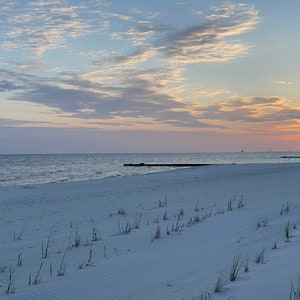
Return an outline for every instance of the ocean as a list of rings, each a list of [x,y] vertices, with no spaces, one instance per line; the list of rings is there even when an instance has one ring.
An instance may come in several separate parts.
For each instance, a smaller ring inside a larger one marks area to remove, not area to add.
[[[252,153],[241,152],[237,153],[157,153],[153,154],[149,153],[145,154],[54,154],[10,155],[0,155],[0,186],[15,186],[62,182],[79,181],[93,179],[101,179],[106,177],[138,175],[175,169],[174,167],[125,167],[124,164],[129,163],[188,163],[222,164],[269,163],[277,163],[300,162],[300,153],[290,152],[286,153],[272,152],[258,152]],[[285,158],[281,157],[288,156]]]

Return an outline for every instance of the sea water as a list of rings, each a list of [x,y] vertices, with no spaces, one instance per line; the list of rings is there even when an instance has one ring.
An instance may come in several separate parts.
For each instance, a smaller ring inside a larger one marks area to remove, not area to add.
[[[0,186],[6,186],[25,185],[69,181],[77,181],[93,179],[98,179],[115,176],[126,176],[144,174],[175,169],[171,167],[125,167],[124,164],[129,163],[147,163],[170,164],[174,163],[207,164],[223,164],[268,163],[300,162],[300,153],[290,153],[268,152],[262,153],[258,152],[254,153],[247,153],[241,152],[239,153],[165,153],[153,154],[149,153],[145,154],[44,154],[22,155],[0,155]]]

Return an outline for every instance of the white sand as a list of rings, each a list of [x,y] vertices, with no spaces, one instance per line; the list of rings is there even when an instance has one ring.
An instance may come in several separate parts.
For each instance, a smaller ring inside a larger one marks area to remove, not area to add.
[[[122,177],[83,182],[0,188],[0,299],[90,299],[199,299],[278,300],[289,299],[291,281],[298,285],[300,272],[300,164],[229,165],[201,167],[140,176]],[[236,281],[230,281],[228,275],[233,258],[238,252],[243,259]],[[213,292],[219,274],[224,274],[224,286],[220,293]],[[128,223],[130,227],[141,214],[140,226],[127,234],[122,233]],[[259,264],[254,262],[256,255],[265,248],[264,262]],[[285,241],[285,225],[290,222],[290,241]],[[57,275],[64,254],[64,276]],[[228,199],[233,199],[233,211],[227,211]],[[42,259],[42,243],[44,257],[48,237],[49,243],[47,258]],[[97,230],[98,241],[92,241],[93,227]],[[245,259],[249,260],[249,272],[244,272]],[[158,225],[161,231],[160,238],[154,239]],[[11,285],[8,289],[10,268],[13,274]],[[289,210],[279,214],[283,205],[288,205]],[[79,246],[75,247],[75,233],[78,233]],[[237,209],[241,196],[245,206]],[[211,294],[211,298],[204,298],[206,291]],[[166,211],[168,219],[162,220]],[[185,213],[178,218],[181,209]],[[199,211],[194,210],[198,202]],[[37,273],[42,262],[41,273]],[[200,222],[193,223],[199,216]],[[275,242],[277,249],[272,249]],[[125,215],[119,213],[123,209]]]

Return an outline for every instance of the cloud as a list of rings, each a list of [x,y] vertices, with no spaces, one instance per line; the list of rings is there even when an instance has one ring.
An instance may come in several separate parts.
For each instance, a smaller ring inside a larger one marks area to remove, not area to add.
[[[203,11],[195,10],[194,9],[191,13],[194,15],[203,15]]]
[[[151,35],[155,33],[160,33],[155,40],[143,48],[150,49],[161,55],[170,62],[186,64],[201,62],[205,62],[226,61],[246,53],[250,46],[234,40],[231,41],[227,38],[242,34],[252,29],[259,21],[259,11],[252,6],[248,5],[235,4],[227,4],[220,7],[213,7],[214,14],[207,16],[207,21],[196,25],[178,29],[165,26],[155,26],[151,23],[145,24],[141,27],[132,28],[123,33],[119,32],[114,36],[120,38],[126,35],[139,42],[135,42],[136,45],[141,44]],[[144,50],[142,48],[128,55],[132,61],[136,55],[138,60]],[[164,37],[160,37],[163,33]]]
[[[69,79],[60,80],[59,82],[51,81],[41,78],[30,77],[30,86],[25,82],[24,86],[15,84],[29,79],[22,73],[6,72],[5,76],[16,80],[2,81],[1,89],[15,91],[11,99],[17,101],[26,101],[57,109],[62,116],[67,115],[75,120],[86,120],[88,126],[122,126],[126,128],[137,126],[152,128],[159,125],[171,128],[208,129],[242,131],[263,130],[281,130],[284,124],[290,126],[290,130],[294,130],[299,123],[300,107],[293,105],[286,99],[278,96],[266,97],[236,97],[223,101],[216,101],[208,105],[201,105],[194,101],[184,102],[168,93],[166,86],[171,78],[176,76],[172,67],[168,71],[160,68],[146,71],[132,69],[118,78],[119,85],[109,85],[101,84],[75,76]],[[231,92],[226,90],[203,90],[200,94],[212,97]],[[153,80],[157,75],[157,83]],[[180,72],[178,80],[181,81]]]
[[[26,71],[39,70],[44,69],[49,65],[47,64],[42,62],[34,61],[27,61],[20,63],[16,63],[17,66],[22,70]]]
[[[108,19],[112,18],[116,18],[121,20],[124,21],[133,21],[133,17],[129,15],[120,14],[114,13],[104,13],[103,16],[104,18],[108,18]]]
[[[154,55],[155,53],[152,49],[145,50],[140,49],[128,55],[121,55],[110,58],[103,60],[94,62],[94,65],[100,67],[106,67],[112,69],[114,69],[114,67],[118,68],[122,67],[122,69],[128,67],[134,66],[139,63],[141,63],[147,61],[150,57]]]
[[[131,15],[102,10],[106,3],[98,1],[91,2],[79,1],[75,4],[65,3],[61,1],[28,1],[20,3],[12,2],[2,5],[0,15],[2,22],[6,24],[1,32],[2,38],[1,47],[5,49],[21,48],[33,51],[37,55],[41,56],[47,50],[60,48],[68,45],[69,40],[108,29],[110,23],[115,18],[124,22],[129,22],[133,24],[123,32],[114,31],[112,37],[120,39],[130,39],[136,45],[147,44],[167,57],[180,62],[187,63],[186,55],[191,55],[191,61],[215,61],[226,60],[244,53],[249,47],[235,41],[229,42],[224,38],[247,32],[253,28],[259,21],[258,12],[253,6],[242,4],[234,4],[226,3],[219,7],[212,7],[212,13],[206,17],[207,21],[196,26],[192,26],[175,30],[170,26],[155,24],[149,21],[162,14],[155,12],[147,15],[146,18],[138,17],[141,13],[137,8],[131,8],[130,13],[136,14],[137,20]],[[160,33],[165,33],[166,37],[160,37]],[[154,42],[148,42],[149,38],[153,38]],[[213,51],[217,52],[215,58],[212,54]]]
[[[21,89],[21,87],[16,85],[12,82],[5,80],[1,80],[0,83],[0,92],[14,91],[17,90]]]
[[[231,91],[224,89],[216,89],[214,90],[200,90],[193,93],[195,95],[205,96],[210,97],[214,97],[220,95],[231,93]]]
[[[165,92],[172,95],[176,95],[182,91],[182,85],[180,85],[184,80],[183,72],[188,65],[201,62],[214,62],[227,61],[246,53],[250,46],[236,40],[236,36],[251,30],[259,21],[258,12],[252,5],[227,4],[220,7],[212,7],[213,14],[209,15],[207,19],[194,26],[190,26],[183,28],[177,28],[170,26],[154,24],[148,20],[144,20],[142,27],[137,19],[136,26],[132,26],[128,29],[122,32],[116,32],[113,36],[114,38],[132,40],[135,47],[132,52],[123,54],[119,53],[111,54],[106,58],[94,61],[94,66],[99,68],[92,72],[88,72],[82,76],[91,80],[96,80],[99,78],[115,81],[114,85],[126,85],[129,89],[131,84],[125,79],[133,77],[147,79],[149,83],[148,86],[159,88]],[[166,73],[169,75],[168,79],[160,80],[161,76],[159,72]],[[163,65],[163,67],[149,68],[154,65]],[[140,65],[143,65],[143,71],[140,71]],[[152,77],[148,74],[153,73]],[[211,91],[210,96],[214,93]]]
[[[17,120],[6,118],[1,118],[0,116],[0,127],[16,127],[20,125],[22,125],[25,123],[21,120]]]
[[[0,69],[0,81],[10,87],[9,91],[18,90],[26,90],[31,89],[35,82],[36,82],[43,83],[41,82],[49,81],[49,79],[34,75],[24,72],[19,72],[7,69],[1,68]]]
[[[227,4],[220,7],[212,7],[214,13],[206,17],[207,20],[196,25],[183,28],[175,28],[171,26],[153,24],[148,21],[141,26],[130,27],[128,30],[121,32],[115,32],[112,37],[119,39],[129,38],[137,48],[131,53],[124,55],[117,55],[108,60],[99,60],[94,63],[99,66],[108,63],[112,65],[130,61],[132,65],[141,62],[141,57],[145,60],[156,55],[156,60],[166,60],[170,63],[187,65],[188,64],[203,62],[212,62],[227,61],[246,53],[250,46],[246,44],[239,42],[235,39],[230,40],[230,37],[238,36],[251,30],[259,21],[259,12],[254,6],[238,4]]]
[[[19,48],[33,51],[35,55],[40,56],[47,50],[60,48],[65,46],[68,40],[96,31],[100,31],[107,28],[107,24],[103,18],[95,18],[94,15],[97,11],[100,12],[100,6],[97,1],[92,5],[90,2],[88,7],[84,1],[77,5],[65,4],[60,1],[22,1],[22,3],[14,2],[9,2],[2,6],[0,14],[1,20],[7,25],[2,27],[2,43],[1,47],[8,50],[15,48]]]
[[[39,68],[45,68],[46,64],[37,64],[30,60],[14,64],[18,71],[0,70],[1,81],[0,90],[15,92],[10,96],[11,100],[31,102],[57,109],[61,113],[65,113],[75,119],[81,119],[94,124],[107,123],[120,124],[122,120],[129,125],[146,123],[150,126],[161,126],[192,128],[222,128],[221,120],[230,122],[237,121],[251,122],[257,119],[258,114],[257,110],[259,99],[237,99],[200,108],[196,102],[186,102],[177,95],[184,92],[184,71],[187,66],[194,63],[227,61],[244,54],[251,46],[236,40],[238,36],[251,30],[259,21],[258,12],[254,6],[228,3],[218,7],[212,7],[210,15],[197,14],[199,21],[195,26],[177,27],[152,22],[157,15],[144,13],[144,19],[140,10],[131,7],[131,13],[135,13],[135,18],[125,14],[102,12],[102,2],[97,2],[93,5],[80,1],[68,6],[62,2],[53,0],[48,2],[42,1],[28,2],[21,8],[16,1],[6,5],[0,14],[9,25],[2,34],[7,38],[3,47],[28,47],[41,56],[45,51],[65,46],[69,40],[105,29],[104,21],[115,19],[121,20],[127,24],[124,31],[117,31],[108,37],[129,41],[131,52],[106,53],[105,58],[96,60],[86,71],[81,73],[67,70],[57,71],[55,77],[38,76],[34,71]],[[198,95],[213,97],[230,92],[226,90],[206,90],[198,92]],[[292,116],[291,112],[286,111],[285,115]]]
[[[291,130],[299,125],[300,106],[296,106],[291,104],[284,98],[277,96],[271,97],[254,97],[234,98],[227,101],[219,102],[210,105],[198,107],[197,116],[204,121],[218,124],[219,123],[226,124],[226,127],[231,130],[244,130],[248,131],[260,129],[262,131],[274,131],[283,130],[284,126],[289,124]]]
[[[207,22],[181,29],[174,33],[172,33],[161,39],[156,41],[155,45],[163,55],[171,61],[185,64],[201,62],[205,62],[226,61],[243,54],[249,49],[249,46],[234,40],[232,41],[228,40],[228,37],[239,35],[252,29],[259,22],[258,12],[253,6],[243,5],[226,4],[219,8],[213,7],[215,13],[207,17]]]
[[[288,85],[294,84],[292,83],[294,82],[287,81],[274,81],[275,84]]]
[[[123,78],[122,85],[117,87],[100,84],[77,78],[62,80],[58,83],[53,81],[49,83],[45,80],[37,78],[31,81],[31,85],[24,87],[11,97],[11,100],[35,103],[48,107],[57,109],[62,113],[67,113],[70,117],[90,120],[93,122],[104,120],[109,120],[113,121],[117,118],[130,119],[134,123],[139,124],[143,119],[147,119],[152,126],[156,123],[167,124],[174,126],[187,126],[185,127],[195,126],[204,127],[211,126],[196,120],[190,112],[188,107],[177,99],[154,88],[152,82],[137,76],[130,78]],[[11,77],[15,77],[19,82],[23,77],[22,73],[10,73]],[[6,87],[17,88],[11,83],[6,83]]]
[[[101,126],[105,127],[134,128],[138,127],[147,129],[159,127],[167,129],[174,128],[191,130],[202,129],[213,129],[220,132],[233,131],[244,132],[263,131],[281,131],[284,127],[289,131],[296,131],[299,125],[300,107],[291,103],[286,99],[278,96],[266,97],[253,96],[249,97],[234,97],[224,101],[215,101],[209,105],[200,104],[195,101],[185,102],[169,93],[167,88],[170,78],[178,78],[178,82],[182,80],[180,70],[177,75],[173,74],[174,69],[155,68],[144,71],[131,69],[119,76],[117,85],[110,85],[89,80],[68,73],[68,79],[52,80],[18,72],[0,70],[0,75],[8,80],[1,80],[0,91],[7,91],[14,92],[9,99],[16,101],[35,103],[55,110],[56,115],[62,117],[63,128],[67,123],[63,118],[68,115],[68,122],[73,119],[77,126],[97,127]],[[230,92],[226,90],[203,90],[202,95],[213,97]],[[33,127],[40,124],[30,123]],[[49,114],[55,112],[50,110]],[[60,126],[57,122],[56,126]]]
[[[36,127],[53,127],[53,123],[44,121],[43,122],[39,121],[25,120],[27,119],[21,120],[17,120],[9,118],[1,118],[0,116],[0,127],[18,127],[22,128],[29,127],[27,128]],[[56,126],[60,126],[64,124],[62,124],[56,124]]]
[[[155,34],[156,35],[169,29],[170,29],[170,26],[163,25],[159,25],[155,24],[148,20],[137,20],[135,26],[131,26],[128,30],[124,31],[120,31],[112,33],[111,36],[113,39],[122,40],[127,39],[125,40],[130,40],[133,44],[135,46],[139,46],[145,44],[149,47],[147,40],[152,39],[150,38],[155,38]]]

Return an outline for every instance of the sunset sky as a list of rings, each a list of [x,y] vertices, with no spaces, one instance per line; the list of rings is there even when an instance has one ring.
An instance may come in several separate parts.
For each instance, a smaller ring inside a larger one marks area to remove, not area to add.
[[[300,34],[300,0],[263,0],[227,1],[201,0],[58,0],[14,1],[0,0],[0,153],[164,152],[251,151],[300,151]]]

